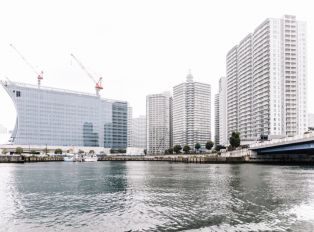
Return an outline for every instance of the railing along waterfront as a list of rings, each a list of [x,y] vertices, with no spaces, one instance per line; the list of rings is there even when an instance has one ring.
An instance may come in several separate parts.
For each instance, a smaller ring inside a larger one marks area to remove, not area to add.
[[[314,136],[314,133],[309,133],[309,134],[294,136],[295,137],[290,137],[276,140],[264,142],[259,142],[255,144],[251,144],[250,147],[250,148],[261,147],[273,144],[284,143],[286,142],[298,140],[307,138],[312,137]]]

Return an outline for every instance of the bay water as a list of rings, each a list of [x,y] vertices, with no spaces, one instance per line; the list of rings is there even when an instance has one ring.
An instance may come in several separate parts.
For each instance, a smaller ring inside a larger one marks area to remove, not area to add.
[[[0,231],[161,231],[314,231],[314,167],[305,165],[228,164],[189,164],[152,161],[140,162],[108,161],[91,163],[56,162],[15,164],[0,164]]]

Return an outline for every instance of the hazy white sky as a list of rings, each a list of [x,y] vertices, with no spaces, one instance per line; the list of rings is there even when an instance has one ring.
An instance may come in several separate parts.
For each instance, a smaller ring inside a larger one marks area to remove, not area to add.
[[[75,0],[33,1],[0,0],[0,79],[7,77],[13,81],[37,84],[37,76],[10,46],[11,42],[38,71],[44,71],[44,78],[42,85],[79,91],[94,93],[94,84],[70,56],[71,52],[85,65],[103,77],[104,88],[101,92],[102,97],[129,101],[133,109],[133,116],[145,115],[145,107],[146,95],[171,90],[174,86],[184,81],[190,68],[195,81],[210,83],[212,87],[212,134],[214,134],[214,95],[218,90],[218,79],[226,74],[226,53],[250,33],[268,17],[279,18],[285,14],[297,15],[297,20],[308,21],[308,74],[309,86],[313,86],[313,66],[314,16],[313,11],[314,1],[264,0],[232,0],[228,1],[220,0],[194,1],[178,0],[112,1]],[[15,108],[4,90],[0,86],[0,123],[13,130],[15,120]],[[312,90],[309,94],[309,112],[314,112],[313,100],[314,94]]]

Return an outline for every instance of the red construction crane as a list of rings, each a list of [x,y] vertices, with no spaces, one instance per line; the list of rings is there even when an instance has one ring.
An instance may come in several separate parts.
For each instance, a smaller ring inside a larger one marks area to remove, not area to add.
[[[36,69],[27,61],[15,47],[11,44],[10,44],[15,51],[20,55],[22,59],[26,61],[26,62],[33,70],[38,76],[37,79],[38,77],[38,84],[40,87],[41,81],[42,79],[43,81],[43,71],[40,72],[42,73],[38,73]]]
[[[101,76],[98,82],[95,81],[95,80],[92,76],[81,63],[73,54],[70,55],[76,60],[79,65],[86,73],[92,80],[96,85],[95,87],[96,91],[96,95],[99,95],[99,91],[103,89],[102,85],[101,87],[102,83],[102,78]]]

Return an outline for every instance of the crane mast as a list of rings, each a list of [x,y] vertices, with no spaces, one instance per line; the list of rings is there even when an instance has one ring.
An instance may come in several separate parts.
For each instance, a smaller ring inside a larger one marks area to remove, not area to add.
[[[27,64],[38,76],[37,79],[38,77],[38,84],[39,88],[41,84],[41,80],[43,80],[43,72],[42,70],[39,74],[37,71],[23,56],[11,43],[10,45],[21,57]]]
[[[96,82],[96,81],[93,77],[86,69],[78,59],[72,54],[70,55],[75,59],[78,64],[85,72],[95,84],[96,95],[99,96],[99,91],[103,89],[102,85],[101,87],[102,83],[102,78],[101,76],[98,82]]]

